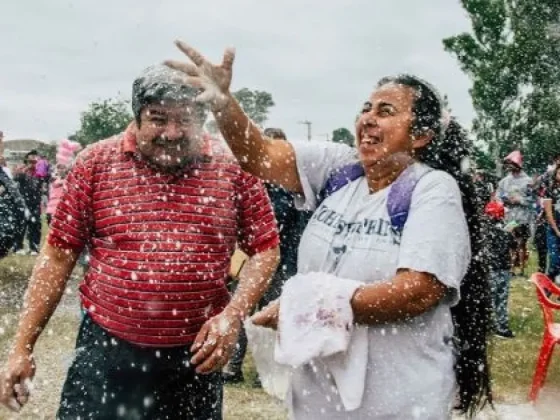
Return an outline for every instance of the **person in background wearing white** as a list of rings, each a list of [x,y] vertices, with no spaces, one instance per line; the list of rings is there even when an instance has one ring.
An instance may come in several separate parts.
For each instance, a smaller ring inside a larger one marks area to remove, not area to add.
[[[523,170],[523,157],[520,151],[514,151],[507,156],[504,160],[504,167],[508,174],[498,183],[497,196],[504,204],[506,208],[506,224],[510,225],[514,239],[512,250],[512,262],[513,270],[519,269],[519,275],[524,275],[528,257],[527,243],[531,235],[530,225],[532,217],[532,209],[531,194],[532,180]]]

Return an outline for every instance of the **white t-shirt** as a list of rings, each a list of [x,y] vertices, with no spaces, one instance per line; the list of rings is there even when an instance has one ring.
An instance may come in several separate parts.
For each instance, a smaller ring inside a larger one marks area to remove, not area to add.
[[[520,224],[528,224],[531,220],[532,213],[529,190],[533,180],[524,172],[520,172],[519,174],[509,174],[499,182],[498,189],[498,198],[502,199],[504,198],[515,199],[519,200],[519,203],[506,205],[506,222],[510,222],[515,221]]]
[[[369,283],[390,281],[400,267],[430,273],[449,288],[448,296],[428,312],[408,321],[369,327],[369,359],[365,393],[361,408],[351,412],[344,412],[341,401],[326,370],[318,360],[295,371],[287,402],[293,417],[299,419],[443,419],[449,417],[455,389],[455,378],[453,368],[453,326],[449,308],[459,300],[459,288],[470,261],[469,233],[463,211],[459,188],[452,176],[440,171],[432,171],[421,178],[413,193],[408,219],[401,236],[392,229],[387,208],[387,197],[390,187],[370,195],[365,177],[353,181],[323,201],[317,209],[317,195],[334,169],[356,161],[355,151],[347,146],[330,143],[294,144],[299,174],[306,197],[300,197],[299,204],[316,210],[303,235],[299,248],[298,273],[324,271],[341,277]]]

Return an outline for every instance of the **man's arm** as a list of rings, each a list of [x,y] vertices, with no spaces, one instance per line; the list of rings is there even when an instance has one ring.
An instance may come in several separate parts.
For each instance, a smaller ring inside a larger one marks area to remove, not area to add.
[[[250,257],[241,271],[238,286],[230,302],[222,313],[208,321],[201,329],[191,349],[194,353],[191,362],[197,366],[197,373],[206,374],[220,370],[227,362],[237,342],[238,335],[242,326],[242,322],[252,311],[266,290],[270,279],[276,270],[279,260],[279,248],[276,247]]]
[[[237,312],[242,319],[246,318],[254,309],[267,289],[271,278],[276,271],[280,258],[279,246],[255,255],[249,258],[241,271],[237,288],[228,306]]]
[[[27,401],[29,394],[29,390],[26,384],[33,378],[35,370],[32,353],[37,340],[56,308],[64,292],[67,281],[75,265],[79,254],[74,251],[64,250],[45,244],[36,262],[24,300],[23,308],[15,337],[14,343],[0,381],[0,402],[12,409],[18,411]]]
[[[64,293],[66,284],[79,256],[76,251],[64,250],[45,244],[36,262],[24,300],[23,309],[16,334],[14,349],[19,350],[25,349],[32,351],[37,339],[52,315]]]

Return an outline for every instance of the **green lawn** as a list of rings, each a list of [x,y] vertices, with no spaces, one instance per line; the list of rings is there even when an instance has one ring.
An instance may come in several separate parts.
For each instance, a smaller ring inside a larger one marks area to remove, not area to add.
[[[543,322],[533,286],[527,279],[518,277],[512,280],[510,306],[511,326],[517,337],[511,340],[493,339],[492,350],[492,370],[496,401],[521,402],[526,400],[542,336]],[[53,410],[58,400],[58,394],[64,373],[61,361],[70,359],[77,326],[77,303],[75,312],[68,309],[55,317],[49,326],[50,333],[42,336],[37,348],[39,372],[53,368],[56,373],[54,381],[42,391],[41,398],[35,401],[35,410],[39,407]],[[17,308],[35,259],[28,256],[11,256],[0,261],[0,359],[4,357],[15,328]],[[250,385],[255,375],[254,367],[249,358],[245,368],[247,383],[239,386],[228,387],[226,395],[227,418],[242,418],[246,420],[265,418],[269,420],[284,418],[282,410],[261,391],[253,390]],[[557,349],[551,365],[545,387],[560,390],[560,349]],[[72,286],[74,295],[77,278]]]

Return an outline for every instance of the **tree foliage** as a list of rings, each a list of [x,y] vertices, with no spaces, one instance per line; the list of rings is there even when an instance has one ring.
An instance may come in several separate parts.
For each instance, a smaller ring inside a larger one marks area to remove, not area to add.
[[[536,170],[545,165],[551,150],[556,148],[560,125],[557,112],[559,97],[560,41],[551,29],[560,17],[560,2],[554,0],[462,0],[462,4],[471,21],[472,29],[471,33],[463,33],[443,40],[444,48],[456,57],[462,69],[472,80],[471,95],[476,114],[473,129],[478,141],[484,142],[494,160],[498,161],[515,148],[521,148],[526,156],[527,167]]]
[[[354,136],[349,129],[345,128],[346,127],[342,127],[337,129],[333,130],[332,135],[332,141],[336,143],[341,143],[346,144],[352,147],[356,146],[355,145],[355,140]]]
[[[258,125],[262,128],[268,119],[270,108],[275,105],[271,94],[265,91],[252,90],[248,88],[244,88],[232,93],[246,114]],[[214,135],[218,134],[219,130],[216,122],[213,118],[206,123],[205,127],[208,132]]]
[[[129,102],[116,99],[107,99],[100,102],[92,102],[86,111],[81,114],[81,124],[79,130],[70,138],[79,142],[84,146],[112,136],[125,130],[128,125],[133,119]]]
[[[56,159],[57,148],[57,144],[55,142],[51,142],[49,143],[45,143],[38,146],[36,150],[39,154],[40,155],[46,157],[50,162],[54,162]]]
[[[232,94],[240,104],[245,113],[257,124],[262,127],[267,120],[270,108],[275,105],[271,94],[265,91],[253,90],[247,88],[243,88],[233,93]]]

